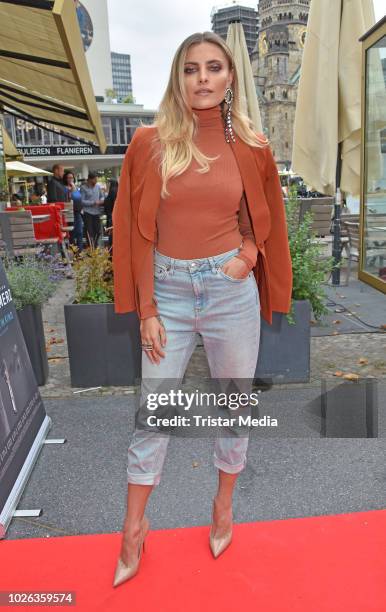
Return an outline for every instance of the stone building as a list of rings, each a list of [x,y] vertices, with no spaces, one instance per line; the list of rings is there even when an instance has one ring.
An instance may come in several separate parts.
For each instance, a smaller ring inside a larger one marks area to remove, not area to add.
[[[259,0],[259,14],[260,28],[257,43],[251,57],[252,69],[258,94],[264,132],[270,140],[275,157],[277,163],[289,168],[291,164],[293,129],[297,93],[300,74],[300,68],[305,40],[310,0]]]

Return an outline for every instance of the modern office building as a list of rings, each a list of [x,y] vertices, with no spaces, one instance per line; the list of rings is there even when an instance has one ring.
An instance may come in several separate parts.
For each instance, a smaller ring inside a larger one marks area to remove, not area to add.
[[[258,34],[259,27],[258,18],[258,12],[253,8],[233,3],[220,7],[215,7],[212,12],[211,15],[212,30],[226,41],[229,23],[236,20],[241,22],[243,28],[249,54],[251,54],[255,46]]]
[[[301,64],[306,34],[310,0],[260,0],[258,7],[259,13],[259,35],[254,49],[251,55],[252,70],[254,75],[264,130],[270,140],[277,163],[290,168],[292,156],[293,127]]]
[[[100,100],[106,98],[106,90],[113,89],[113,83],[109,32],[108,11],[107,0],[75,0],[76,8],[88,65],[96,98]]]
[[[130,55],[121,53],[111,52],[111,58],[112,70],[113,88],[117,94],[118,102],[123,102],[128,95],[132,95],[132,85],[131,72]]]

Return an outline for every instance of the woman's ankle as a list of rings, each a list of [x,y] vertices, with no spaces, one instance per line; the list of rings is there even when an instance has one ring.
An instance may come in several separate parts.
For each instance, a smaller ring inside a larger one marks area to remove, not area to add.
[[[214,497],[214,503],[216,508],[223,511],[231,510],[232,508],[232,499],[233,498],[228,495],[224,495],[218,494]]]

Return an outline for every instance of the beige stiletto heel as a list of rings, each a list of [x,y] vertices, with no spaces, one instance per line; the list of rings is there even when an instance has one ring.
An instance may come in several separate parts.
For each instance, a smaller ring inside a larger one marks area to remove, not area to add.
[[[135,576],[138,570],[142,554],[142,551],[145,551],[145,539],[149,529],[149,522],[146,516],[143,518],[142,531],[138,546],[138,557],[136,561],[130,565],[125,565],[120,556],[116,567],[113,585],[115,587]]]
[[[223,536],[219,537],[215,537],[213,534],[213,522],[210,531],[209,538],[209,542],[212,553],[215,559],[226,550],[230,544],[232,540],[232,520],[231,520],[229,528],[227,532]]]

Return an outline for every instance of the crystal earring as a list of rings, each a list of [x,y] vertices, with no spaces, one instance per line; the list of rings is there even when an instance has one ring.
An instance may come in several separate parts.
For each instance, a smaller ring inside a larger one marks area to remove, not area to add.
[[[225,95],[224,99],[228,107],[225,118],[225,137],[227,144],[231,140],[235,143],[235,139],[232,126],[231,116],[233,97],[234,96],[233,91],[229,86],[225,91]]]

